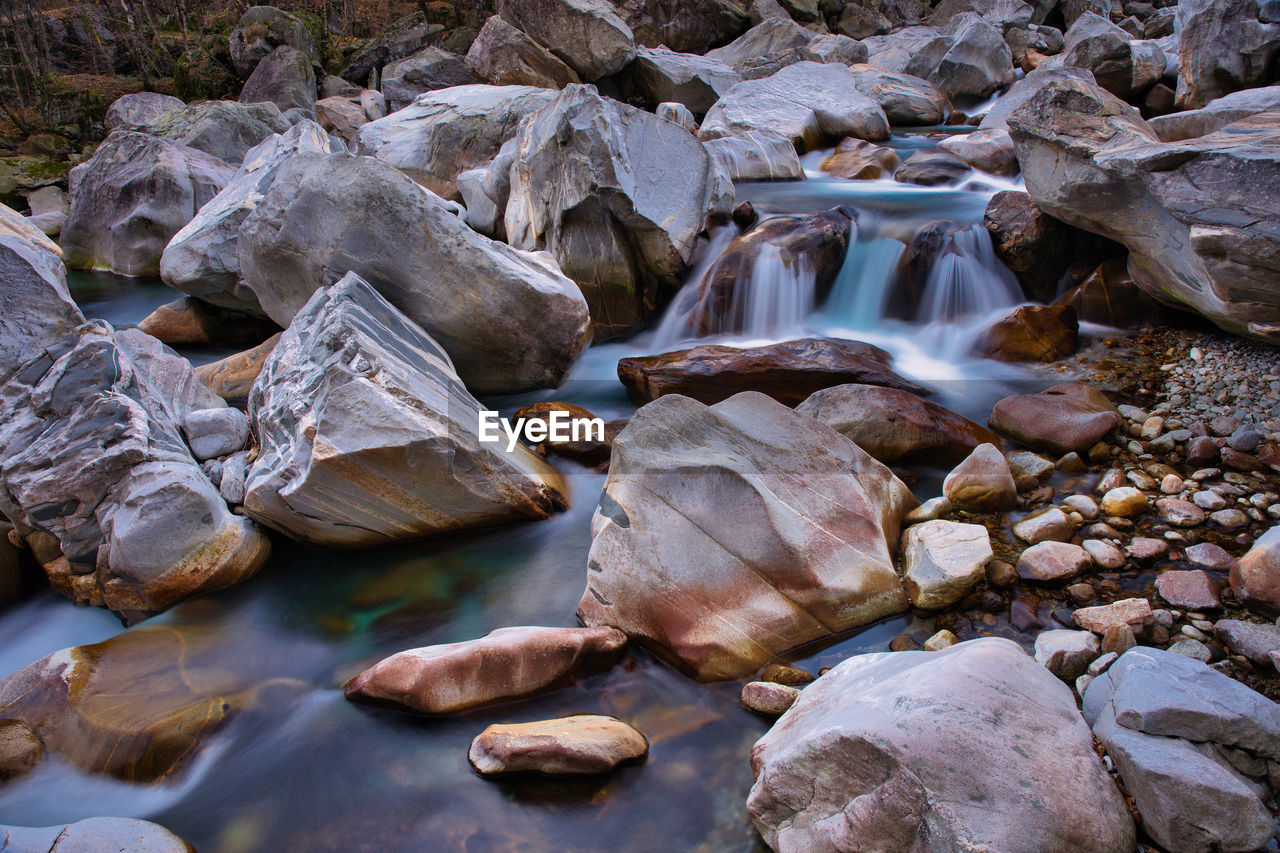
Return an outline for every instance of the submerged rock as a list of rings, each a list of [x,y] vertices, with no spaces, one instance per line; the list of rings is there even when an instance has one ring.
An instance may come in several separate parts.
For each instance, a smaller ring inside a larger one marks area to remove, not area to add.
[[[929,391],[892,372],[889,353],[863,342],[828,339],[806,339],[745,349],[714,345],[705,345],[656,356],[624,358],[618,362],[618,375],[633,402],[643,404],[667,394],[682,394],[710,405],[743,391],[758,391],[793,407],[820,389],[851,383],[877,385],[923,395]]]
[[[477,640],[406,650],[386,658],[358,675],[345,688],[347,699],[433,714],[447,714],[534,695],[569,684],[574,678],[609,669],[623,656],[627,636],[612,628],[568,628],[512,627],[499,629]]]
[[[0,826],[0,851],[7,853],[111,853],[128,850],[132,853],[194,853],[194,848],[159,824],[137,819],[108,817],[93,817],[63,826],[34,828],[13,826]]]
[[[939,651],[865,654],[845,660],[812,685],[751,751],[755,781],[747,805],[753,821],[772,849],[792,851],[843,850],[943,851],[956,850],[998,850],[1004,853],[1066,853],[1081,849],[1110,853],[1130,853],[1136,834],[1123,800],[1099,760],[1070,690],[1009,640],[990,638],[961,643]]]
[[[523,519],[541,519],[568,503],[560,474],[521,445],[506,453],[500,443],[482,443],[478,436],[480,404],[465,389],[446,353],[423,329],[393,307],[368,283],[352,272],[334,286],[318,290],[296,316],[264,364],[249,399],[249,414],[262,449],[246,479],[245,511],[253,518],[303,541],[332,546],[363,547]]]
[[[473,741],[468,753],[469,761],[481,775],[488,776],[524,772],[532,772],[556,776],[604,773],[623,763],[643,759],[648,753],[648,741],[635,728],[611,716],[585,714],[553,720],[516,724],[491,725]]]
[[[1057,385],[1038,393],[1005,397],[995,404],[989,425],[996,432],[1022,442],[1035,449],[1060,454],[1071,452],[1082,453],[1112,432],[1122,421],[1114,406],[1104,394],[1082,383],[1074,382]]]
[[[668,396],[641,408],[614,442],[609,477],[592,525],[593,541],[588,559],[587,586],[577,611],[585,624],[615,626],[703,682],[742,677],[789,649],[903,611],[908,604],[892,564],[901,519],[916,503],[906,486],[887,469],[838,433],[757,393],[743,393],[710,407],[682,396]]]

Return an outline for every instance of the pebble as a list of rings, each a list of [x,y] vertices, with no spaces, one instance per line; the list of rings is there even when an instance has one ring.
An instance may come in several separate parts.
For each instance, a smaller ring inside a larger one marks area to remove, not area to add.
[[[907,634],[901,634],[896,636],[890,641],[889,648],[891,652],[913,651],[917,651],[921,649],[921,645],[919,641]]]
[[[1115,570],[1122,568],[1126,561],[1124,553],[1118,547],[1111,543],[1100,539],[1090,539],[1082,541],[1081,546],[1088,554],[1096,566],[1102,569]]]
[[[1147,491],[1156,489],[1158,485],[1157,481],[1150,475],[1137,469],[1126,472],[1126,479],[1139,489]],[[1141,453],[1140,449],[1134,453]]]
[[[939,496],[926,501],[906,515],[904,524],[909,525],[935,520],[951,512],[953,506],[951,500],[944,496]]]
[[[1169,553],[1170,547],[1168,543],[1162,540],[1148,537],[1135,537],[1130,543],[1127,549],[1129,558],[1141,565],[1150,565],[1165,557]]]
[[[1172,606],[1183,608],[1193,608],[1199,610],[1218,610],[1222,607],[1216,586],[1204,571],[1198,570],[1166,571],[1156,579],[1156,588],[1159,595]]]
[[[1212,660],[1212,653],[1209,647],[1197,640],[1186,637],[1175,642],[1168,647],[1167,651],[1207,663]]]
[[[1076,452],[1071,452],[1058,459],[1054,466],[1059,471],[1074,474],[1085,473],[1088,469],[1087,465]]]
[[[748,710],[770,717],[778,717],[787,711],[799,697],[801,691],[795,687],[772,682],[761,681],[748,683],[742,690],[740,704]]]
[[[782,664],[775,663],[765,667],[761,674],[760,680],[795,687],[801,687],[815,681],[815,676],[805,670]]]
[[[1082,547],[1067,543],[1046,540],[1023,551],[1017,567],[1017,572],[1021,577],[1031,580],[1048,583],[1063,581],[1073,578],[1090,568],[1093,564],[1089,555]]]
[[[1109,626],[1102,635],[1101,650],[1105,653],[1113,653],[1120,655],[1137,645],[1133,630],[1127,623],[1120,623]]]
[[[1033,514],[1014,524],[1012,529],[1015,536],[1031,545],[1048,541],[1067,542],[1074,536],[1075,526],[1063,511],[1057,507],[1051,507]]]
[[[1118,659],[1119,655],[1114,652],[1108,652],[1095,659],[1089,666],[1087,673],[1095,677],[1105,672],[1108,667]]]
[[[950,630],[944,629],[939,631],[925,641],[922,648],[926,651],[938,651],[952,646],[960,642],[959,637]]]
[[[1158,415],[1152,415],[1143,422],[1140,429],[1139,437],[1145,441],[1149,441],[1159,436],[1163,430],[1165,419]]]
[[[985,574],[988,584],[993,587],[1000,589],[1014,587],[1018,582],[1019,576],[1014,566],[1004,560],[994,559],[986,566]]]
[[[1094,490],[1098,493],[1103,494],[1125,485],[1126,481],[1125,475],[1122,469],[1113,468],[1108,470],[1100,479]]]
[[[1235,559],[1224,549],[1214,543],[1200,543],[1188,547],[1185,551],[1185,555],[1188,561],[1194,565],[1218,571],[1227,571],[1235,564]]]
[[[1209,517],[1213,524],[1226,531],[1234,531],[1247,526],[1249,521],[1248,517],[1242,511],[1234,509],[1225,509],[1219,511],[1213,512]]]
[[[1192,498],[1193,503],[1198,507],[1204,510],[1212,512],[1225,508],[1227,505],[1227,500],[1214,491],[1208,490],[1196,492]]]
[[[1191,625],[1183,625],[1180,630],[1183,635],[1192,639],[1203,642],[1209,638],[1199,629]]]
[[[1171,473],[1165,476],[1161,482],[1160,486],[1160,490],[1163,494],[1170,495],[1175,495],[1182,491],[1185,487],[1185,483],[1183,479],[1176,474]]]
[[[1086,495],[1072,495],[1062,500],[1062,506],[1067,509],[1078,514],[1084,519],[1091,521],[1099,517],[1100,509],[1096,501]]]
[[[1127,518],[1144,514],[1150,509],[1147,497],[1138,489],[1131,486],[1122,486],[1105,492],[1101,502],[1101,509],[1106,515],[1123,518]]]

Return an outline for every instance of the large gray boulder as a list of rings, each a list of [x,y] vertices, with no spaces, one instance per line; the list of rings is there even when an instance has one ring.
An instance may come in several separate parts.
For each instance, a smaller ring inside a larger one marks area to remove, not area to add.
[[[1150,119],[1148,123],[1162,141],[1173,142],[1188,140],[1215,132],[1239,120],[1264,112],[1280,110],[1280,84],[1267,87],[1236,92],[1216,99],[1199,109],[1183,111]]]
[[[121,128],[136,129],[154,122],[161,116],[173,110],[183,110],[186,105],[182,100],[173,96],[154,92],[138,92],[122,96],[112,103],[108,109],[104,119],[104,124],[108,132]]]
[[[939,853],[964,850],[1010,853],[1065,853],[1085,849],[1099,853],[1130,853],[1135,847],[1135,830],[1121,795],[1102,766],[1070,689],[1008,639],[987,638],[961,643],[939,651],[866,654],[847,659],[804,689],[796,702],[751,750],[755,780],[747,805],[754,823],[773,850],[795,852],[878,850],[895,853]]]
[[[939,125],[944,123],[952,111],[950,100],[939,88],[929,81],[907,74],[885,71],[868,64],[856,64],[850,67],[854,75],[854,84],[858,91],[870,98],[881,106],[890,124],[895,125]]]
[[[303,53],[314,66],[322,65],[317,45],[301,19],[272,6],[253,6],[242,15],[237,27],[231,33],[229,44],[233,65],[240,76],[247,79],[259,63],[278,47],[287,45]]]
[[[769,131],[786,137],[799,147],[810,151],[826,143],[850,136],[872,140],[889,138],[889,123],[880,105],[856,88],[853,72],[845,65],[803,62],[789,66],[766,78],[744,81],[733,86],[708,113],[700,129],[700,138],[706,140],[756,131]]]
[[[732,184],[695,138],[679,125],[600,95],[591,86],[571,85],[521,127],[510,172],[510,199],[506,206],[505,227],[509,244],[524,250],[548,250],[587,298],[597,336],[606,337],[631,329],[657,309],[662,296],[676,288],[711,213],[728,214],[733,200]]]
[[[868,63],[881,70],[908,74],[923,78],[931,75],[953,44],[953,39],[935,28],[917,25],[903,28],[892,33],[867,38],[862,41],[869,54]]]
[[[1088,684],[1083,700],[1085,717],[1115,763],[1140,815],[1145,831],[1171,853],[1208,853],[1215,850],[1250,851],[1264,847],[1276,827],[1264,801],[1274,796],[1280,776],[1280,706],[1232,679],[1189,657],[1146,647],[1134,647]]]
[[[557,90],[568,84],[581,82],[575,71],[523,32],[496,15],[489,18],[470,47],[465,60],[467,69],[474,77],[494,85],[505,86],[531,86]]]
[[[1256,188],[1280,183],[1280,112],[1258,113],[1201,138],[1164,144],[1133,109],[1095,85],[1078,79],[1056,81],[1038,92],[1008,119],[1028,191],[1040,209],[1067,223],[1123,243],[1130,250],[1128,269],[1138,287],[1163,302],[1193,308],[1227,331],[1280,343],[1280,295],[1273,285],[1280,260],[1280,235],[1273,225],[1280,220],[1280,200],[1273,193],[1259,193]]]
[[[99,146],[93,157],[70,171],[71,210],[60,237],[66,263],[71,268],[104,270],[130,276],[157,276],[160,258],[166,244],[210,200],[228,183],[236,170],[225,162],[199,150],[144,133],[116,130]]]
[[[712,58],[674,52],[664,47],[638,49],[636,57],[627,70],[628,81],[635,91],[651,104],[673,102],[682,104],[697,116],[705,115],[720,98],[742,79],[740,74],[722,62]]]
[[[360,154],[373,156],[392,165],[437,194],[450,199],[458,199],[456,180],[458,174],[485,164],[495,156],[506,141],[514,137],[522,119],[554,100],[556,92],[531,86],[504,86],[470,85],[425,93],[404,109],[361,127],[356,137],[353,149]]]
[[[789,138],[770,131],[749,131],[731,136],[703,141],[704,147],[716,162],[717,166],[733,181],[748,180],[799,180],[804,178],[804,170],[795,146]]]
[[[227,308],[263,313],[256,295],[241,279],[238,246],[241,225],[257,206],[272,183],[280,166],[295,154],[302,152],[331,153],[330,138],[316,122],[303,121],[282,135],[274,135],[250,151],[234,176],[218,194],[201,208],[194,218],[172,237],[161,256],[159,271],[166,284],[205,302]]]
[[[241,275],[267,315],[286,327],[317,290],[355,271],[431,335],[447,351],[468,388],[479,394],[505,393],[557,386],[587,341],[588,319],[586,302],[577,286],[563,275],[549,256],[524,252],[490,240],[471,230],[446,202],[378,159],[337,154],[299,153],[281,165],[270,188],[241,227],[238,248]]]
[[[652,48],[664,46],[674,51],[700,54],[733,40],[750,26],[750,18],[740,3],[735,0],[702,0],[696,4],[681,0],[616,0],[615,4],[632,32],[637,45]]]
[[[585,81],[595,81],[619,71],[634,58],[636,46],[633,34],[612,3],[607,0],[499,0],[497,7],[501,17],[544,46],[568,65]]]
[[[1121,99],[1128,100],[1138,97],[1164,76],[1166,61],[1164,53],[1153,42],[1133,40],[1131,35],[1110,21],[1092,13],[1086,13],[1079,18],[1066,34],[1066,42],[1062,62],[1063,66],[1084,68],[1091,71],[1097,83]]]
[[[464,387],[444,350],[419,326],[395,308],[356,273],[349,273],[333,286],[318,290],[293,320],[266,361],[249,397],[249,413],[262,450],[246,477],[245,509],[249,516],[302,541],[324,546],[365,547],[509,521],[543,518],[568,504],[560,474],[520,444],[510,453],[500,443],[481,443],[478,434],[480,404]]]
[[[381,76],[381,91],[385,98],[388,110],[394,112],[408,105],[416,96],[425,92],[479,82],[468,66],[466,58],[437,47],[429,47],[421,51],[388,64],[383,68]]]
[[[908,603],[893,567],[900,519],[917,503],[904,484],[886,468],[833,430],[761,394],[747,391],[710,407],[681,395],[667,395],[641,408],[614,441],[609,475],[593,521],[586,588],[577,612],[585,624],[614,626],[702,681],[740,678],[789,649],[904,611]]]
[[[1065,80],[1076,80],[1091,84],[1096,82],[1089,70],[1081,68],[1064,67],[1062,68],[1038,68],[1016,82],[996,102],[983,118],[979,125],[982,130],[1008,128],[1008,117],[1042,89],[1058,81]]]
[[[159,344],[139,331],[116,332],[100,321],[86,325],[50,349],[47,358],[10,377],[0,394],[0,508],[24,537],[43,536],[56,550],[41,557],[52,586],[80,604],[106,606],[131,622],[194,595],[227,586],[252,574],[266,561],[270,544],[252,522],[234,515],[191,456],[179,427],[189,408],[173,390],[197,386],[189,364],[175,355],[158,352]],[[201,407],[225,405],[206,391],[197,398]]]
[[[118,129],[142,131],[204,152],[232,164],[238,165],[248,151],[273,134],[286,132],[291,125],[284,117],[279,107],[270,102],[247,104],[230,101],[208,101],[164,110],[122,112]]]
[[[85,320],[69,293],[60,249],[10,208],[0,205],[0,291],[3,295],[4,307],[0,312],[0,382],[41,355],[48,348],[66,337]]]
[[[965,98],[982,99],[1008,86],[1016,79],[1012,65],[1012,55],[1000,29],[973,13],[965,13],[952,20],[945,32],[952,44],[929,74],[917,74],[935,83],[950,99]]]
[[[307,110],[314,109],[317,93],[315,73],[309,58],[299,51],[287,45],[282,45],[274,50],[257,65],[243,87],[238,100],[242,103],[273,103],[283,112],[296,108]]]
[[[817,35],[784,16],[769,18],[757,24],[729,44],[706,52],[708,58],[721,62],[739,72],[748,72],[760,64],[767,64],[771,59],[775,61],[786,55],[803,50],[813,41]]]
[[[1200,108],[1217,98],[1235,91],[1277,82],[1277,64],[1280,60],[1280,16],[1271,0],[1182,0],[1178,3],[1179,37],[1179,78],[1177,88],[1177,104],[1184,109]]]

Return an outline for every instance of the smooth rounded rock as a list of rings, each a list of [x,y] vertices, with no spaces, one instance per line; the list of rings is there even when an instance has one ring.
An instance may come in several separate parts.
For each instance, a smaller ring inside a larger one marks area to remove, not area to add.
[[[559,719],[519,724],[491,725],[472,742],[467,757],[481,775],[490,776],[527,772],[556,776],[606,773],[622,763],[640,760],[648,753],[648,742],[639,731],[614,717],[599,715],[581,715]]]
[[[1026,579],[1047,583],[1055,583],[1069,580],[1088,570],[1093,564],[1088,552],[1079,546],[1068,543],[1053,541],[1045,541],[1027,548],[1020,557],[1017,568],[1019,575]]]

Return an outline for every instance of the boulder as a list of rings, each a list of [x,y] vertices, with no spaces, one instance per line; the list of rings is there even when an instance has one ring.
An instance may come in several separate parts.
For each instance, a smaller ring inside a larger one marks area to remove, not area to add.
[[[648,754],[648,743],[643,734],[627,724],[611,716],[583,714],[554,720],[515,724],[493,724],[474,739],[468,753],[469,761],[482,776],[529,772],[554,776],[604,773],[625,762],[641,760]]]
[[[1011,137],[1007,130],[999,128],[977,130],[969,134],[953,136],[939,142],[938,150],[951,155],[965,162],[970,167],[993,174],[1007,175],[1016,173],[1018,168]]]
[[[1078,322],[1075,309],[1069,305],[1023,306],[990,326],[979,349],[983,355],[999,361],[1012,362],[1034,362],[1053,363],[1074,354],[1078,347]]]
[[[952,100],[959,98],[986,98],[998,90],[1008,87],[1015,80],[1010,49],[1004,40],[1002,31],[972,12],[966,12],[954,18],[944,32],[952,42],[931,73],[919,75],[934,83]]]
[[[1134,110],[1102,89],[1079,80],[1060,80],[1044,88],[1009,118],[1027,189],[1040,208],[1065,222],[1121,242],[1129,249],[1129,270],[1139,287],[1162,302],[1191,307],[1226,330],[1272,342],[1280,341],[1280,301],[1270,285],[1280,250],[1280,240],[1267,223],[1280,219],[1280,201],[1252,189],[1280,180],[1280,135],[1276,113],[1258,113],[1201,138],[1164,144]]]
[[[934,8],[928,19],[930,23],[943,27],[956,16],[971,12],[998,29],[1004,30],[1030,26],[1036,11],[1033,6],[1019,0],[941,0]]]
[[[60,239],[67,265],[73,268],[105,270],[131,276],[158,275],[160,256],[169,240],[230,181],[235,169],[221,160],[192,148],[140,132],[115,131],[98,147],[93,157],[70,171],[71,210]]]
[[[470,85],[425,93],[404,109],[360,127],[353,150],[358,154],[374,156],[396,167],[422,185],[445,198],[457,199],[456,177],[463,172],[486,164],[496,156],[504,143],[515,136],[521,120],[554,100],[556,92],[531,86],[504,86]]]
[[[923,395],[928,391],[891,371],[889,353],[863,342],[827,339],[806,339],[746,349],[715,345],[705,345],[655,356],[623,358],[618,362],[618,375],[633,402],[640,406],[668,393],[686,396],[712,405],[742,391],[758,391],[793,407],[820,389],[851,383],[877,385]]]
[[[303,53],[313,66],[323,65],[317,46],[302,20],[277,8],[270,6],[252,6],[244,13],[230,37],[230,55],[237,73],[243,78],[249,78],[258,64],[280,46],[287,45]]]
[[[93,817],[63,826],[34,828],[23,826],[0,826],[0,849],[12,853],[93,853],[119,850],[134,853],[193,853],[194,848],[161,825],[138,819],[107,817]]]
[[[1044,67],[1034,70],[1012,85],[1007,92],[998,99],[995,104],[985,115],[979,125],[979,129],[990,129],[1007,128],[1009,116],[1043,89],[1059,81],[1078,81],[1089,84],[1095,83],[1092,73],[1087,69],[1067,67],[1059,68]]]
[[[587,342],[587,307],[580,291],[547,256],[522,252],[474,233],[443,201],[378,159],[300,152],[281,165],[270,188],[240,228],[238,253],[241,275],[266,314],[285,327],[317,290],[352,272],[364,278],[444,348],[468,389],[478,394],[503,393],[557,386]]]
[[[577,613],[586,625],[613,625],[701,681],[741,678],[790,648],[870,623],[905,609],[908,604],[892,564],[901,517],[917,504],[907,488],[889,470],[833,430],[757,393],[743,393],[710,407],[683,396],[670,395],[641,408],[614,441],[609,475],[593,522],[586,588]]]
[[[1280,84],[1267,87],[1240,91],[1214,99],[1202,108],[1153,117],[1149,121],[1150,126],[1162,141],[1175,142],[1193,139],[1213,133],[1239,120],[1264,112],[1280,110]]]
[[[1068,305],[1074,309],[1080,321],[1100,324],[1120,328],[1137,328],[1152,324],[1160,317],[1162,306],[1137,287],[1130,275],[1124,258],[1113,258],[1104,262],[1079,285],[1061,294],[1054,302],[1058,305]]]
[[[1092,632],[1066,629],[1045,631],[1037,635],[1035,641],[1035,660],[1066,683],[1072,683],[1089,669],[1090,665],[1100,655],[1100,640]]]
[[[182,430],[194,458],[201,461],[229,456],[245,447],[249,441],[249,423],[244,413],[236,408],[224,408],[197,410],[188,414],[182,424]]]
[[[637,45],[650,48],[665,46],[671,50],[684,53],[701,54],[731,41],[743,33],[751,24],[749,16],[737,0],[707,0],[694,4],[679,0],[618,0],[615,4],[632,32]]]
[[[30,225],[48,236],[58,236],[65,224],[69,214],[70,206],[69,196],[62,188],[54,185],[47,185],[26,193],[26,200],[31,212],[27,218]]]
[[[345,144],[350,142],[355,136],[359,128],[369,120],[357,98],[335,96],[318,100],[315,104],[316,122],[329,134],[335,136]]]
[[[735,135],[754,130],[767,130],[780,134],[805,150],[820,148],[824,142],[850,136],[870,140],[880,140],[889,138],[888,122],[880,105],[853,86],[854,75],[845,65],[800,62],[762,79],[746,80],[733,86],[709,111],[700,129],[700,138],[706,140]]]
[[[833,153],[820,164],[820,170],[836,177],[853,180],[875,180],[891,177],[902,161],[893,149],[851,137],[842,140]]]
[[[464,388],[446,353],[422,328],[400,312],[359,276],[351,272],[332,287],[318,289],[297,315],[267,359],[249,397],[249,414],[261,450],[246,479],[245,510],[251,517],[300,540],[329,546],[365,547],[520,519],[540,519],[567,505],[565,487],[556,471],[521,445],[506,453],[500,443],[482,443],[478,434],[480,405]]]
[[[663,47],[638,49],[636,58],[626,71],[628,84],[649,104],[672,102],[681,103],[697,116],[705,115],[720,98],[742,79],[740,74],[721,61],[708,57],[677,53]]]
[[[837,32],[856,39],[864,39],[889,33],[894,27],[893,22],[876,7],[851,2],[844,7],[834,27]]]
[[[1017,191],[1000,191],[993,196],[984,213],[984,225],[990,234],[996,255],[1017,277],[1025,292],[1035,298],[1046,301],[1056,297],[1059,283],[1069,266],[1076,260],[1072,251],[1072,236],[1069,227],[1040,210],[1026,193]]]
[[[934,76],[940,62],[953,45],[953,39],[933,27],[925,26],[908,26],[889,34],[867,38],[863,42],[869,53],[868,63],[884,72],[903,73],[935,82]]]
[[[940,150],[929,151],[917,150],[904,161],[894,174],[894,181],[928,187],[947,186],[957,184],[970,175],[972,170],[968,164],[959,158]]]
[[[609,338],[629,331],[656,312],[665,295],[674,291],[692,261],[697,239],[712,213],[727,215],[732,207],[733,187],[702,146],[683,127],[600,95],[590,86],[572,85],[521,126],[517,139],[504,225],[509,243],[518,249],[549,251],[586,297],[597,338]]]
[[[817,391],[796,407],[796,411],[821,421],[847,437],[881,462],[923,461],[950,464],[961,462],[979,445],[998,442],[996,436],[983,427],[947,409],[911,393],[896,389],[862,384],[845,384]]]
[[[1180,109],[1194,109],[1203,107],[1214,99],[1239,90],[1275,83],[1276,64],[1280,59],[1280,22],[1273,5],[1265,0],[1179,0],[1178,17],[1180,25],[1177,99]]]
[[[1230,567],[1230,583],[1233,591],[1240,600],[1249,606],[1271,614],[1280,613],[1280,525],[1270,529],[1256,540],[1248,552]]]
[[[53,537],[62,555],[43,564],[53,587],[79,603],[106,606],[131,621],[201,593],[217,590],[252,575],[266,561],[270,543],[250,521],[233,515],[192,457],[179,428],[196,399],[200,407],[222,404],[198,384],[185,360],[159,351],[159,343],[138,331],[117,333],[101,321],[89,324],[50,348],[46,357],[10,379],[0,395],[7,416],[0,429],[0,508],[24,537],[36,532]]]
[[[430,47],[388,64],[381,71],[381,90],[389,111],[394,112],[407,106],[419,95],[426,92],[479,82],[469,66],[466,58],[437,47]]]
[[[209,305],[261,315],[263,311],[252,288],[242,280],[240,271],[239,244],[241,226],[262,200],[281,166],[296,154],[303,152],[330,153],[331,140],[318,123],[304,120],[282,135],[273,135],[246,154],[239,169],[218,194],[200,208],[196,215],[169,240],[160,259],[159,271],[166,284]]]
[[[259,343],[279,330],[274,323],[258,314],[226,309],[189,297],[184,297],[159,307],[137,324],[139,330],[170,346],[191,345],[235,346]]]
[[[850,67],[854,75],[854,86],[862,93],[880,105],[891,125],[940,125],[944,123],[952,111],[950,100],[937,86],[927,80],[907,74],[886,71],[867,64],[856,64]]]
[[[728,45],[707,51],[706,57],[721,62],[738,72],[750,72],[757,66],[803,50],[814,40],[815,34],[784,16],[769,18],[758,23]]]
[[[357,675],[344,688],[349,700],[432,714],[448,714],[543,693],[570,684],[576,678],[600,672],[613,666],[625,653],[626,635],[609,627],[584,628],[512,627],[498,629],[479,639],[407,650],[384,659]]]
[[[498,86],[530,86],[556,90],[581,81],[575,71],[523,32],[496,15],[488,19],[469,49],[465,61],[465,68],[470,76]]]
[[[865,654],[846,659],[812,685],[751,751],[755,778],[747,808],[766,843],[776,850],[998,850],[1007,853],[1064,853],[1079,849],[1111,853],[1129,853],[1135,845],[1135,830],[1122,798],[1094,751],[1088,728],[1080,718],[1071,690],[1009,640],[985,637],[938,651]]]
[[[943,486],[944,496],[958,508],[975,512],[989,512],[1006,510],[1015,507],[1017,500],[1017,489],[1007,461],[995,443],[982,443],[974,449],[970,455],[946,476]]]
[[[268,102],[273,103],[283,112],[296,108],[313,110],[316,99],[316,80],[311,61],[305,54],[287,45],[282,45],[271,52],[258,64],[245,83],[238,100],[247,104]]]
[[[350,57],[340,73],[342,78],[363,85],[376,87],[378,74],[385,65],[418,52],[429,46],[438,45],[442,42],[444,29],[441,25],[408,18],[380,34],[364,42]]]
[[[1139,97],[1164,76],[1166,59],[1162,51],[1152,42],[1133,40],[1131,35],[1109,20],[1091,12],[1081,15],[1066,33],[1062,65],[1088,69],[1093,75],[1098,85],[1125,101]]]
[[[922,610],[942,610],[960,601],[985,577],[985,568],[993,558],[989,534],[984,526],[941,520],[932,520],[906,528],[902,542],[903,582],[912,605]]]
[[[1083,383],[1072,382],[1054,386],[1036,394],[1007,396],[996,403],[988,424],[995,432],[1026,444],[1034,449],[1061,455],[1070,452],[1084,452],[1121,425],[1121,417],[1105,395]]]
[[[552,52],[576,72],[582,80],[591,82],[618,72],[634,58],[636,51],[634,36],[614,5],[606,0],[498,0],[497,7],[500,16]]]
[[[799,180],[804,178],[804,171],[794,145],[790,139],[770,131],[750,131],[737,135],[704,141],[703,145],[720,170],[734,181],[771,180]]]
[[[84,317],[70,295],[66,281],[66,270],[61,258],[61,249],[11,209],[0,205],[0,273],[5,303],[0,315],[0,382],[4,381],[18,369],[38,358],[84,323]]]
[[[273,134],[286,133],[292,126],[275,103],[240,103],[232,101],[205,101],[161,112],[137,116],[138,123],[122,124],[119,129],[140,131],[196,149],[233,165],[239,165],[248,152]]]
[[[112,103],[105,114],[104,125],[108,133],[118,129],[135,129],[152,124],[165,114],[171,111],[184,109],[186,105],[180,98],[156,92],[138,92],[122,96]]]

